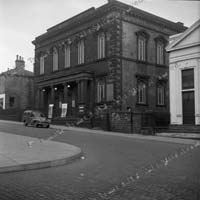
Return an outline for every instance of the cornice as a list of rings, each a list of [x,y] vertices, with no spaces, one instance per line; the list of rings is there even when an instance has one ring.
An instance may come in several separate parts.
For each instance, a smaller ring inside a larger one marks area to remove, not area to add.
[[[47,29],[47,32],[42,35],[38,36],[32,43],[35,45],[45,40],[53,37],[57,35],[80,26],[87,23],[92,21],[96,18],[100,18],[106,14],[112,11],[118,12],[121,14],[129,15],[133,17],[136,17],[141,19],[163,27],[170,28],[168,29],[173,30],[176,32],[181,32],[185,30],[186,28],[181,24],[175,23],[165,19],[144,11],[118,1],[110,1],[110,2],[96,9],[92,8],[88,10],[88,15],[86,15],[87,13],[87,9],[85,12],[85,16],[83,15],[81,19],[77,18],[78,22],[74,23],[75,20],[78,15],[71,18],[51,28]],[[67,25],[65,26],[61,24],[67,23]]]

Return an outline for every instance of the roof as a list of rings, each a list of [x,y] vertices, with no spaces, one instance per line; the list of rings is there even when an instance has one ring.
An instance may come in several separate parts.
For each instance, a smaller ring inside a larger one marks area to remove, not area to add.
[[[175,35],[170,36],[170,41],[171,41],[167,47],[166,48],[167,51],[172,51],[176,49],[174,48],[193,32],[199,27],[200,27],[200,19],[199,19],[186,30],[183,33]],[[200,45],[200,34],[199,36],[199,42],[198,40],[197,44]]]
[[[47,28],[47,32],[37,37],[36,38],[33,42],[33,44],[35,44],[40,41],[50,36],[52,36],[59,32],[64,31],[66,31],[66,29],[71,29],[74,27],[84,23],[90,20],[93,20],[94,18],[111,11],[111,9],[113,9],[123,11],[127,11],[127,14],[132,15],[135,17],[138,17],[143,19],[152,23],[155,23],[173,30],[178,33],[183,31],[186,29],[180,21],[176,23],[157,16],[124,3],[114,0],[112,0],[102,6],[98,8],[93,7],[85,11],[54,26],[48,29]]]
[[[34,73],[30,71],[26,70],[22,68],[13,68],[15,69],[10,69],[9,71],[9,68],[6,72],[2,72],[0,75],[5,75],[18,76],[33,77]]]

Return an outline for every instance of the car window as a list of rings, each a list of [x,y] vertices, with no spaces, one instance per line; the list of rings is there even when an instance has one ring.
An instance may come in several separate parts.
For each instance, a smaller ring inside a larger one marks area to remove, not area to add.
[[[34,112],[34,116],[37,117],[44,117],[44,114],[39,112]]]

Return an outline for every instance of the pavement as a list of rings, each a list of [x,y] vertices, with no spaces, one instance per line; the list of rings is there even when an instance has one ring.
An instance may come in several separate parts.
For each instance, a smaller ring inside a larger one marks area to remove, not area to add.
[[[82,153],[81,149],[72,145],[67,144],[58,142],[51,141],[49,137],[45,140],[24,136],[9,134],[0,132],[0,173],[35,169],[44,168],[56,166],[63,165],[70,162],[75,159],[81,157]]]
[[[50,137],[46,139],[41,139],[30,137],[18,135],[12,135],[0,132],[0,173],[36,169],[57,166],[67,164],[73,160],[81,157],[82,153],[81,149],[69,144],[52,141],[53,137],[63,133],[61,132],[65,130],[72,131],[76,131],[107,135],[121,137],[148,140],[183,144],[194,145],[196,144],[196,140],[186,139],[184,138],[190,137],[186,134],[171,134],[163,133],[156,136],[136,134],[129,134],[114,132],[103,131],[84,128],[71,127],[56,125],[51,125],[51,128],[55,129],[55,135]],[[3,122],[15,124],[22,124],[21,122],[5,121],[0,120],[0,122]],[[193,139],[200,138],[200,134],[192,134]],[[191,133],[190,136],[191,139]]]

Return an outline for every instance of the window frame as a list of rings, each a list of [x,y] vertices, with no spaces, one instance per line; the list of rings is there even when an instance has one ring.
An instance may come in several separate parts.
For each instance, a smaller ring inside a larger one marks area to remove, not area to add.
[[[148,103],[148,87],[147,80],[142,79],[138,78],[137,83],[137,104],[140,105],[147,105]],[[142,92],[141,89],[139,87],[140,84],[144,84],[146,86],[142,88]],[[140,102],[140,97],[142,97],[143,100],[141,101]],[[140,94],[143,95],[143,96],[140,96]]]
[[[181,89],[184,90],[194,90],[195,88],[195,72],[194,68],[189,68],[187,69],[182,69],[181,72]],[[190,85],[186,87],[183,86],[185,85],[183,81],[185,81],[183,79],[184,75],[183,77],[184,74],[183,73],[188,71],[192,71],[192,82],[193,80],[192,85],[191,87]]]
[[[65,45],[64,50],[64,55],[65,61],[64,68],[69,68],[71,65],[71,46],[69,45]]]
[[[148,62],[148,51],[147,53],[148,47],[148,41],[150,36],[145,30],[141,30],[139,31],[138,31],[135,33],[137,37],[137,58],[138,62],[142,62],[144,63]]]
[[[158,41],[157,40],[156,47],[156,64],[160,65],[164,65],[165,63],[165,46],[164,42]]]
[[[55,46],[53,49],[53,72],[59,71],[58,70],[58,50]]]
[[[158,65],[163,66],[161,65],[166,65],[166,52],[165,48],[167,44],[167,40],[161,35],[159,36],[154,39],[155,41],[155,64]],[[158,47],[161,46],[162,48],[161,52],[160,53]]]
[[[45,70],[44,71],[45,65],[45,55],[41,55],[40,58],[40,63],[39,74],[42,75],[43,75]]]
[[[101,78],[97,80],[96,83],[96,96],[97,94],[96,98],[96,102],[98,103],[101,103],[106,101],[106,82],[105,78]]]
[[[156,105],[159,106],[166,106],[166,84],[161,82],[158,82],[156,86]],[[161,94],[161,100],[160,98],[160,94],[159,96],[160,93],[158,92],[162,91],[164,92],[162,93]],[[159,88],[163,88],[164,89],[159,91]]]
[[[80,39],[78,42],[77,46],[78,52],[78,64],[84,64],[85,60],[85,43],[84,39]]]
[[[100,32],[99,34],[98,32],[97,43],[97,55],[98,53],[97,57],[98,59],[102,59],[105,58],[106,50],[106,36],[104,32]]]
[[[145,62],[146,60],[146,38],[144,36],[140,35],[138,38],[138,50],[137,48],[138,56],[138,60],[141,61]]]

